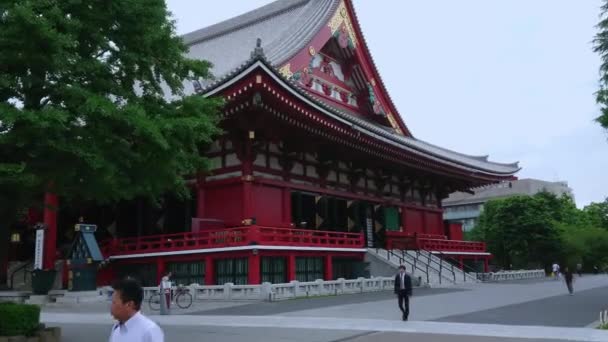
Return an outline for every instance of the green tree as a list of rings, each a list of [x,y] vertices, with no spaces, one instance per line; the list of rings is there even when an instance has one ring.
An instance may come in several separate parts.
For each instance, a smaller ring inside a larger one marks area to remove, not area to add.
[[[49,189],[68,200],[92,200],[98,202],[109,202],[141,196],[155,199],[168,191],[186,197],[185,175],[194,175],[208,165],[199,151],[217,135],[218,111],[222,101],[198,96],[184,96],[184,85],[196,80],[209,78],[209,63],[186,58],[187,47],[175,33],[175,26],[163,0],[86,1],[76,0],[7,0],[0,2],[0,177],[0,202],[15,202],[10,190],[18,189],[24,199],[40,196],[41,192]]]
[[[586,218],[591,226],[602,228],[608,230],[608,197],[602,202],[596,203],[592,203],[588,205],[583,208],[583,212],[586,216]]]
[[[540,194],[536,196],[519,196],[490,201],[485,204],[483,212],[480,216],[478,225],[474,234],[487,243],[489,251],[493,254],[504,268],[520,268],[532,266],[548,265],[560,256],[560,233],[554,216],[558,201],[549,201],[546,194]]]
[[[596,120],[604,128],[608,129],[608,0],[604,0],[604,4],[601,8],[600,22],[597,24],[599,31],[594,39],[594,51],[599,54],[602,61],[600,68],[600,88],[596,94],[596,101],[601,107],[601,115]]]
[[[573,226],[569,225],[563,227],[562,242],[564,249],[564,262],[574,268],[576,264],[581,263],[585,271],[592,271],[593,266],[603,267],[608,263],[608,231],[601,228],[590,226]]]

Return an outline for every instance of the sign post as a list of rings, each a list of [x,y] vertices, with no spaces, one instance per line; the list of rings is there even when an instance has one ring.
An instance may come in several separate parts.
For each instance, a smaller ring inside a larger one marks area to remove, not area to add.
[[[36,233],[35,246],[34,265],[34,269],[39,269],[39,270],[43,269],[44,244],[44,234],[45,230],[43,225],[37,225]]]

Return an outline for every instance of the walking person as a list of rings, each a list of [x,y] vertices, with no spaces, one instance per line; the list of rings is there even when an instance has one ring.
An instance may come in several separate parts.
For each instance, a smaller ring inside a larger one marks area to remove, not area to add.
[[[398,300],[398,305],[402,313],[402,317],[403,321],[407,321],[409,314],[409,298],[412,294],[412,285],[411,278],[405,271],[405,266],[401,265],[398,273],[395,277],[394,286],[394,291],[397,296]]]
[[[116,282],[113,286],[114,292],[112,296],[111,314],[118,321],[113,327],[110,335],[109,342],[164,342],[164,334],[160,327],[153,321],[141,314],[140,310],[143,299],[143,289],[137,281],[130,278]]]
[[[581,276],[582,278],[582,264],[580,263],[578,263],[576,267],[577,268],[577,272],[580,278]]]
[[[559,280],[560,268],[559,264],[558,263],[554,263],[552,266],[553,276],[554,276],[554,280]]]
[[[159,292],[162,297],[163,293],[164,293],[167,305],[168,309],[169,308],[173,297],[172,284],[171,280],[172,274],[170,271],[164,275],[161,279],[161,281],[159,285]]]
[[[572,270],[571,272],[567,266],[564,271],[564,278],[570,295],[573,295],[573,274]]]

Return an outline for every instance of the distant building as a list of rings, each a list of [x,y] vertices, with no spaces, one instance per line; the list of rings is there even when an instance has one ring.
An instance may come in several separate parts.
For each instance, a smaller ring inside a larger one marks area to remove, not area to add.
[[[522,179],[520,180],[503,182],[473,189],[473,194],[461,192],[452,193],[448,198],[442,201],[444,212],[443,216],[446,221],[453,223],[461,223],[464,231],[469,231],[475,226],[485,203],[489,200],[514,196],[519,195],[533,195],[540,192],[545,191],[552,193],[558,196],[566,194],[574,198],[572,190],[565,181],[552,182],[533,179]]]

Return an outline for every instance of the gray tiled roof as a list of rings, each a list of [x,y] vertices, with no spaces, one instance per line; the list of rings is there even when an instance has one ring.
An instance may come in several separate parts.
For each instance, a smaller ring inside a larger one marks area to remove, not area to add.
[[[339,4],[339,0],[279,0],[252,11],[220,23],[183,35],[184,42],[190,47],[189,57],[208,60],[214,64],[213,73],[216,77],[221,77],[248,59],[257,38],[261,39],[263,47],[269,62],[275,66],[283,63],[307,45],[318,31],[329,19],[334,10]]]
[[[341,0],[279,0],[250,12],[209,27],[184,35],[184,40],[190,47],[189,57],[208,60],[214,64],[213,73],[217,78],[213,83],[205,84],[206,91],[215,88],[240,72],[260,58],[275,71],[275,74],[290,84],[292,88],[334,114],[387,140],[398,145],[451,162],[484,172],[505,176],[515,174],[519,169],[518,163],[497,163],[488,161],[486,156],[470,156],[433,145],[417,139],[396,134],[378,125],[355,116],[333,107],[302,89],[295,83],[285,79],[278,73],[276,68],[305,47],[322,26],[326,24]],[[251,52],[260,37],[265,56],[252,59]]]

